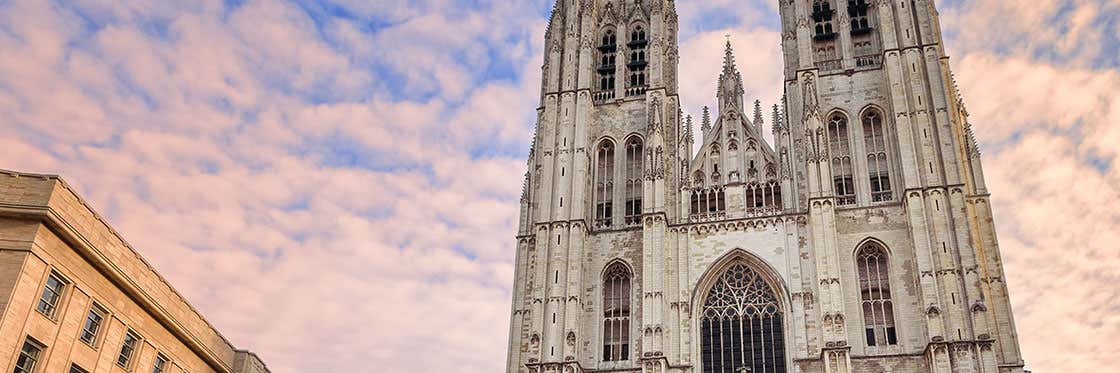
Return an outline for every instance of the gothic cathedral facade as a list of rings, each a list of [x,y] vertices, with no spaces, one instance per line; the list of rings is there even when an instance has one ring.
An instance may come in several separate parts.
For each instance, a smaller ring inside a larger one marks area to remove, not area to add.
[[[678,19],[674,0],[557,0],[546,34],[540,108],[521,201],[507,373],[640,372],[644,373],[925,372],[1024,372],[979,155],[966,112],[949,69],[933,0],[779,0],[784,58],[784,99],[764,116],[758,102],[746,107],[742,79],[728,42],[718,85],[715,111],[705,108],[695,137],[692,118],[682,115],[678,90]]]

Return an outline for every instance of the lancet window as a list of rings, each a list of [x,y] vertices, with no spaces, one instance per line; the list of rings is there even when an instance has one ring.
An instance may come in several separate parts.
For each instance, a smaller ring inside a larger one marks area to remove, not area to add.
[[[833,179],[834,192],[837,198],[837,205],[850,205],[856,203],[848,126],[848,120],[844,115],[837,113],[831,117],[828,125],[829,147],[831,158],[831,171]]]
[[[702,218],[710,216],[716,216],[725,212],[726,208],[725,201],[725,190],[721,187],[711,187],[692,191],[691,198],[691,215],[695,218]]]
[[[626,144],[625,195],[625,224],[630,225],[639,224],[642,212],[643,182],[643,144],[641,139],[635,136],[628,140]]]
[[[614,145],[608,140],[604,140],[598,148],[596,161],[595,206],[595,226],[599,228],[611,227],[613,218],[614,176]]]
[[[735,263],[717,279],[705,298],[700,323],[702,373],[728,373],[751,372],[783,373],[787,371],[785,356],[782,312],[773,288],[755,271],[743,263]]]
[[[886,143],[883,123],[883,117],[878,110],[869,110],[863,117],[863,128],[869,174],[871,195],[871,202],[878,202],[889,201],[893,199]]]
[[[613,263],[605,273],[603,288],[603,361],[624,361],[629,360],[630,340],[631,275],[628,269],[621,263]]]
[[[636,25],[630,35],[630,40],[627,45],[630,51],[627,65],[629,76],[629,88],[627,91],[628,95],[635,95],[644,94],[644,89],[647,85],[647,80],[646,71],[648,66],[647,53],[648,41],[646,31],[641,25]]]
[[[760,213],[775,210],[779,210],[782,208],[781,187],[777,182],[772,181],[767,183],[753,183],[747,186],[746,195],[746,207],[748,212]]]
[[[897,345],[897,337],[890,291],[888,257],[886,250],[877,243],[868,243],[860,249],[857,255],[857,263],[865,328],[865,338],[868,346]]]

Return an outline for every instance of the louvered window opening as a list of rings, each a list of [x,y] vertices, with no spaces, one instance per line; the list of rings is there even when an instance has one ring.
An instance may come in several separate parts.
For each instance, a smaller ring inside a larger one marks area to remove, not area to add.
[[[626,165],[625,216],[624,223],[631,226],[640,224],[642,209],[643,181],[643,145],[641,140],[635,137],[630,139],[626,145]]]
[[[856,203],[851,154],[847,118],[839,114],[832,117],[828,126],[829,146],[831,157],[831,169],[834,185],[834,192],[837,198],[837,205],[851,205]]]
[[[612,224],[613,215],[614,161],[614,147],[610,142],[604,141],[600,146],[597,152],[595,195],[595,228],[609,228]]]
[[[876,111],[871,111],[863,117],[863,128],[867,153],[867,160],[871,191],[871,202],[881,202],[893,200],[892,188],[890,181],[888,158],[881,115]]]

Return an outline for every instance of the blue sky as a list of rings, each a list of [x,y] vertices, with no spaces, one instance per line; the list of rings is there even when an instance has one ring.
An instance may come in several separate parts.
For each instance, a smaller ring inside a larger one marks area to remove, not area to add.
[[[428,371],[495,372],[504,364],[517,203],[538,98],[542,39],[552,1],[444,0],[236,1],[0,0],[0,150],[0,168],[63,175],[236,345],[258,351],[277,372]],[[1115,165],[1120,142],[1120,0],[958,0],[938,2],[952,63],[981,143],[1026,361],[1037,371],[1104,371],[1116,366],[1120,346],[1099,342],[1120,338],[1120,211],[1120,174]],[[770,106],[782,94],[777,19],[773,1],[677,0],[681,16],[682,102],[690,114],[713,102],[725,34],[731,34],[748,93]]]

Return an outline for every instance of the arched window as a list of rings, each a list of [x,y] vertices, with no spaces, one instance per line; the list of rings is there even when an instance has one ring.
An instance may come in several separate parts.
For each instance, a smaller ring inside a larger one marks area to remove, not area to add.
[[[857,255],[857,262],[864,320],[866,341],[868,346],[892,345],[897,344],[897,339],[890,291],[889,276],[889,262],[886,250],[878,244],[873,242],[865,245],[860,249]]]
[[[865,145],[867,152],[867,161],[870,179],[871,201],[876,202],[889,201],[893,199],[889,171],[889,166],[885,140],[882,115],[878,110],[870,110],[862,117]]]
[[[612,143],[608,140],[604,140],[599,147],[597,153],[595,195],[595,226],[601,228],[610,227],[612,223],[613,213],[614,165],[614,148]]]
[[[868,5],[866,0],[848,0],[848,13],[850,18],[851,28],[851,32],[853,35],[857,35],[869,33],[871,29],[870,23],[868,17]]]
[[[621,263],[616,262],[609,267],[605,273],[603,285],[603,361],[624,361],[629,360],[630,342],[630,328],[631,276],[629,270]]]
[[[814,23],[814,40],[831,40],[835,38],[835,33],[833,29],[833,25],[834,11],[829,0],[818,0],[813,2],[813,11],[812,16]]]
[[[630,52],[628,63],[629,79],[629,87],[633,88],[627,91],[628,95],[635,95],[644,94],[644,89],[639,89],[647,86],[646,73],[648,62],[646,54],[648,42],[645,29],[640,25],[636,25],[632,31],[628,45]]]
[[[625,179],[626,185],[625,198],[625,224],[630,225],[639,224],[642,211],[643,183],[643,147],[642,140],[635,136],[626,142],[626,160]]]
[[[603,35],[600,46],[598,48],[600,55],[600,62],[597,70],[600,78],[599,86],[599,90],[604,91],[610,91],[614,89],[615,85],[617,38],[614,29],[608,29]]]
[[[854,186],[847,118],[838,112],[831,117],[828,125],[829,145],[831,156],[831,170],[833,178],[835,193],[838,205],[850,205],[855,203],[855,190]]]
[[[703,373],[728,373],[749,372],[786,373],[786,367],[782,313],[774,290],[759,274],[744,263],[734,263],[718,278],[705,296],[700,323],[701,341],[701,360]]]

